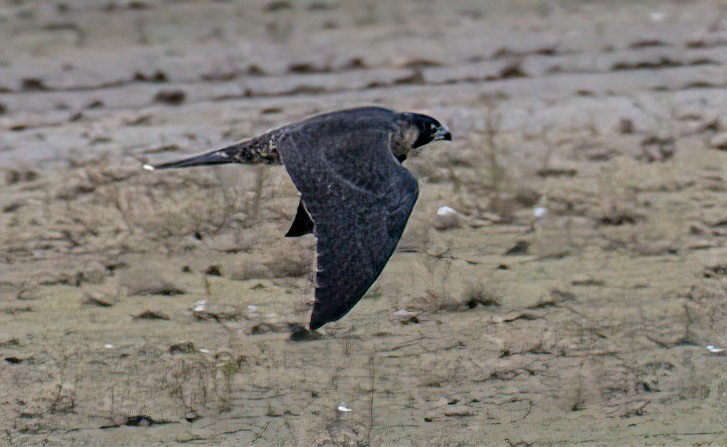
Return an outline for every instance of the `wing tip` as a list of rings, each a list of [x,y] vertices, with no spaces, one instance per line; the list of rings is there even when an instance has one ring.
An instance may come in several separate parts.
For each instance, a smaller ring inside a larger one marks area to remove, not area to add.
[[[311,316],[311,318],[309,324],[309,329],[310,331],[314,331],[320,328],[324,325],[330,321],[331,320],[325,320],[321,319],[315,312]]]

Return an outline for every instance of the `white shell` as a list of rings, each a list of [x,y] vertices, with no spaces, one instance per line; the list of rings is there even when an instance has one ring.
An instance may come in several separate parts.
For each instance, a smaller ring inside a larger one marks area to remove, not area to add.
[[[206,300],[199,300],[195,302],[193,309],[194,312],[203,312],[207,311],[207,304]]]
[[[409,311],[405,309],[401,309],[394,312],[394,316],[404,319],[409,319],[413,318],[417,316],[417,313]]]
[[[438,208],[437,213],[438,216],[446,216],[458,213],[454,209],[450,207],[445,205]]]

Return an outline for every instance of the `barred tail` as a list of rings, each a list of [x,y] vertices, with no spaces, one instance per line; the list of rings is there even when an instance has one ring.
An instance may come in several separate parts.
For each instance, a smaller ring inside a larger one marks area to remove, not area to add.
[[[200,155],[180,160],[153,165],[144,163],[143,168],[150,171],[161,169],[180,168],[196,166],[233,163],[235,160],[231,152],[236,146],[231,146],[229,147],[213,151]]]
[[[262,136],[197,156],[176,161],[153,165],[149,164],[143,165],[143,168],[151,171],[159,169],[179,168],[196,166],[234,163],[251,164],[263,163],[267,164],[282,163],[277,148],[278,132],[270,132]]]

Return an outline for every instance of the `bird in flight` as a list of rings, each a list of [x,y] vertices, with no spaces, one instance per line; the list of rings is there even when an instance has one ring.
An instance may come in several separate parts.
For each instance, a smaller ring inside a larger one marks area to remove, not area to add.
[[[187,159],[154,165],[145,164],[143,169],[152,170],[233,163],[250,164],[283,164],[301,196],[296,215],[286,236],[291,238],[314,232],[317,238],[317,265],[315,299],[310,324],[311,331],[343,317],[364,295],[379,275],[396,247],[418,196],[417,179],[401,165],[411,150],[436,140],[452,140],[449,130],[432,117],[415,113],[400,113],[380,107],[361,107],[317,115],[303,121],[284,126],[252,139]]]

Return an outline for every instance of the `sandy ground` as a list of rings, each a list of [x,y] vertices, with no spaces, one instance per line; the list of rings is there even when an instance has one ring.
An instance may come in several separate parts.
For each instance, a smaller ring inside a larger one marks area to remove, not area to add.
[[[727,357],[705,346],[727,347],[727,4],[719,1],[364,1],[89,1],[25,2],[0,0],[0,377],[0,444],[10,446],[234,445],[289,446],[727,446]],[[421,196],[397,252],[368,296],[342,321],[327,326],[315,340],[294,341],[295,325],[308,322],[314,238],[283,239],[298,199],[282,167],[235,166],[150,173],[138,169],[143,161],[164,161],[246,138],[315,113],[364,103],[429,113],[450,125],[455,141],[433,144],[405,164],[420,178]],[[445,204],[458,211],[454,221],[438,220],[436,210]],[[206,311],[193,311],[197,300],[206,300]]]

